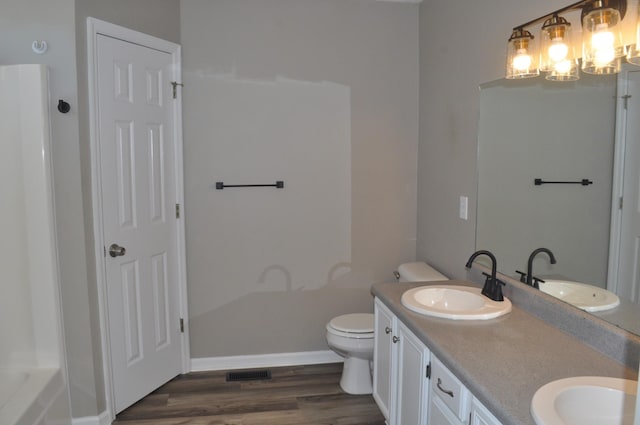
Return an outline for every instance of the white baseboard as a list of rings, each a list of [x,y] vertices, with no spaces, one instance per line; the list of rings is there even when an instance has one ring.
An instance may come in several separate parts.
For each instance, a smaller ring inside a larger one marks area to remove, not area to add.
[[[72,425],[111,425],[111,421],[109,413],[106,411],[101,413],[101,414],[97,416],[76,418],[72,418]]]
[[[248,355],[223,357],[191,358],[191,372],[237,369],[289,366],[332,363],[342,362],[345,360],[330,349],[324,351],[320,351],[289,353],[280,353],[257,355]]]

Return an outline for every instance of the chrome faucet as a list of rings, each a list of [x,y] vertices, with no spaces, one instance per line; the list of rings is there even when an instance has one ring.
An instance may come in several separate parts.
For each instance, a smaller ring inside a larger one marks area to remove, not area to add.
[[[549,257],[551,264],[556,264],[556,260],[554,254],[548,249],[543,247],[537,249],[533,251],[529,257],[528,262],[527,272],[526,279],[526,284],[532,286],[537,289],[539,289],[539,283],[541,280],[533,277],[532,269],[534,260],[536,256],[540,253],[546,253]]]
[[[484,250],[479,250],[472,254],[465,266],[468,269],[470,269],[475,258],[481,255],[487,256],[491,259],[492,267],[491,275],[486,275],[487,277],[481,293],[494,301],[503,301],[504,299],[502,292],[502,285],[506,284],[496,278],[497,264],[496,258],[490,251]]]

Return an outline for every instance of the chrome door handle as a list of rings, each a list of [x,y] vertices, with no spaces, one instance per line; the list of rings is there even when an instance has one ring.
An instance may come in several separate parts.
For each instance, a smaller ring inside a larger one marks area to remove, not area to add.
[[[114,258],[119,256],[123,256],[125,255],[126,251],[125,247],[120,246],[114,243],[109,248],[109,255]]]

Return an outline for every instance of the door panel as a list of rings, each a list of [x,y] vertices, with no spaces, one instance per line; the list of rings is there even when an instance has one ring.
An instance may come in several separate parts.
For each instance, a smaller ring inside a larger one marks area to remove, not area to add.
[[[116,244],[125,248],[124,255],[106,258],[106,285],[115,410],[119,412],[181,372],[182,358],[179,318],[178,255],[177,225],[174,210],[176,204],[174,119],[170,96],[171,90],[170,82],[172,59],[170,54],[102,35],[97,35],[98,67],[99,140],[102,193],[103,236],[107,247]]]
[[[390,410],[394,402],[395,372],[395,346],[392,339],[396,330],[395,318],[391,312],[379,301],[376,298],[375,305],[375,332],[374,355],[373,392],[373,396],[384,417],[390,425],[395,425],[395,413]]]

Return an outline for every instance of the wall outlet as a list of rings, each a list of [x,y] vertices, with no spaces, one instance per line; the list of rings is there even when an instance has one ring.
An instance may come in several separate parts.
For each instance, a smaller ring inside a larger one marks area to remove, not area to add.
[[[459,218],[464,220],[468,220],[468,197],[464,196],[460,196],[459,201]]]

